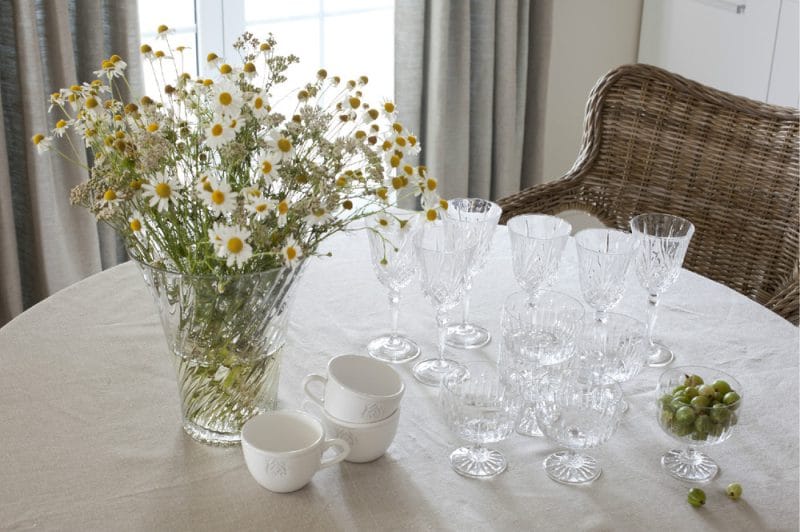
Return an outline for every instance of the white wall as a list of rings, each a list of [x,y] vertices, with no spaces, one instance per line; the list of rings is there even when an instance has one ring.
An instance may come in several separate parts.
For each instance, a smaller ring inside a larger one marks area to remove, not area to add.
[[[585,106],[589,94],[596,81],[612,68],[637,61],[642,5],[642,0],[611,0],[597,1],[575,0],[554,0],[553,5],[553,22],[547,94],[546,99],[543,172],[544,179],[549,180],[561,177],[572,165],[576,158],[580,144]],[[565,216],[574,226],[583,224],[579,216],[569,215]]]

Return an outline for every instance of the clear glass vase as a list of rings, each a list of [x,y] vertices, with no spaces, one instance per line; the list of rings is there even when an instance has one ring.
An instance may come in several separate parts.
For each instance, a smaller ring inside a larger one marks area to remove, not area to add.
[[[233,445],[240,442],[240,431],[246,421],[258,413],[276,408],[281,355],[285,340],[289,309],[294,282],[301,274],[302,266],[294,268],[278,268],[262,272],[218,276],[181,274],[161,269],[136,261],[158,307],[169,350],[176,368],[184,429],[194,440],[213,445]]]

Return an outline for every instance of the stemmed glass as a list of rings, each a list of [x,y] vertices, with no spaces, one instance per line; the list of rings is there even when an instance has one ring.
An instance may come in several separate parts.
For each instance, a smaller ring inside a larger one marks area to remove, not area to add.
[[[533,214],[516,216],[510,219],[507,224],[512,244],[512,265],[515,278],[523,290],[527,292],[531,301],[535,301],[538,291],[552,283],[555,279],[561,255],[572,229],[569,223],[555,216]]]
[[[584,369],[574,369],[559,373],[547,373],[537,383],[536,415],[538,423],[546,437],[568,449],[554,453],[545,458],[543,466],[550,479],[567,484],[581,484],[591,482],[600,476],[602,471],[595,458],[577,451],[597,447],[605,443],[615,431],[619,424],[622,411],[622,389],[612,378]]]
[[[439,386],[442,376],[459,364],[455,361],[445,357],[445,337],[447,329],[447,311],[457,305],[463,296],[466,279],[469,274],[469,267],[476,245],[471,232],[462,230],[454,225],[437,222],[423,223],[414,238],[414,247],[419,269],[422,291],[435,308],[438,331],[438,357],[418,362],[413,369],[414,377],[425,385]]]
[[[507,466],[506,458],[497,450],[486,448],[485,444],[498,442],[507,438],[512,431],[518,402],[508,385],[501,378],[496,366],[487,362],[469,362],[446,374],[441,382],[440,393],[440,403],[449,426],[461,439],[472,444],[458,448],[450,454],[450,463],[454,470],[464,476],[475,478],[490,478],[503,472]]]
[[[733,428],[737,423],[743,395],[741,386],[735,378],[723,372],[706,367],[686,366],[667,370],[660,376],[656,390],[657,415],[659,424],[665,433],[687,446],[686,450],[680,449],[670,450],[661,457],[661,464],[665,471],[677,479],[692,482],[705,482],[715,477],[719,469],[718,465],[707,455],[697,450],[698,447],[713,445],[723,442],[731,436]]]
[[[416,271],[416,265],[413,246],[414,218],[398,216],[394,214],[381,214],[372,216],[368,222],[367,232],[373,268],[379,281],[388,289],[389,306],[391,314],[391,332],[372,339],[367,346],[367,353],[374,358],[391,363],[404,363],[417,357],[421,353],[418,345],[407,337],[398,334],[400,291],[410,283]]]
[[[587,229],[578,232],[575,237],[578,257],[580,286],[584,300],[595,310],[595,321],[604,322],[607,311],[613,308],[621,299],[625,288],[625,279],[637,242],[633,235],[610,229]]]
[[[686,219],[667,214],[648,213],[635,216],[630,222],[632,233],[638,238],[639,250],[636,256],[636,270],[641,285],[647,290],[649,306],[648,341],[650,346],[650,353],[647,362],[650,367],[664,366],[672,362],[674,356],[671,350],[663,344],[654,341],[653,333],[659,296],[673,284],[678,276],[694,230],[693,224]]]
[[[528,294],[524,292],[517,292],[509,296],[504,303],[501,319],[502,339],[498,364],[506,380],[514,385],[518,393],[525,401],[516,426],[517,433],[527,436],[541,436],[533,410],[534,382],[541,373],[556,370],[574,355],[575,339],[584,318],[584,306],[576,299],[558,292],[545,290],[538,293],[536,305],[531,305]]]
[[[490,333],[486,329],[468,321],[468,316],[470,305],[470,294],[473,279],[482,269],[485,265],[492,241],[493,234],[503,210],[496,203],[478,198],[458,198],[450,201],[446,213],[445,222],[449,221],[472,225],[477,242],[477,247],[469,271],[464,290],[463,304],[463,311],[461,323],[449,326],[446,335],[446,343],[453,347],[469,349],[481,347],[487,344],[491,338]]]

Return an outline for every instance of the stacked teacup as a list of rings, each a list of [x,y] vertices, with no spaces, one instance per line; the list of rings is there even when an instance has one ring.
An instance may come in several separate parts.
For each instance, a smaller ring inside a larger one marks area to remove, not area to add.
[[[383,455],[394,439],[400,414],[399,406],[405,387],[402,379],[396,371],[386,363],[365,356],[351,355],[341,355],[330,359],[327,368],[327,376],[312,373],[304,378],[302,385],[309,400],[304,402],[303,408],[319,417],[325,427],[327,437],[343,439],[351,448],[345,461],[361,463],[372,461]]]

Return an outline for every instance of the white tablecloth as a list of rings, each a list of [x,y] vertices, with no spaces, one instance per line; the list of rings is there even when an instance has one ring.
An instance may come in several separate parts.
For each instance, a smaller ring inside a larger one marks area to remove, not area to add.
[[[656,329],[675,351],[677,363],[715,366],[738,377],[745,393],[741,421],[730,440],[707,450],[721,467],[721,474],[704,488],[709,498],[704,508],[694,509],[685,502],[689,486],[668,476],[660,468],[659,455],[676,445],[655,422],[653,391],[659,370],[647,369],[625,387],[631,406],[613,439],[593,454],[600,459],[604,473],[592,486],[560,486],[545,475],[540,462],[556,447],[546,440],[515,435],[498,445],[509,459],[508,471],[491,481],[462,478],[450,469],[447,457],[458,441],[444,423],[434,390],[414,381],[408,364],[397,368],[408,383],[397,437],[385,456],[370,464],[343,464],[319,472],[308,487],[288,495],[273,494],[256,485],[245,468],[240,448],[213,448],[196,443],[182,432],[174,373],[155,307],[134,264],[125,264],[73,285],[22,314],[0,331],[0,529],[292,530],[517,530],[521,529],[682,530],[798,530],[798,329],[755,303],[725,287],[686,271],[664,296]],[[282,369],[279,397],[282,408],[298,408],[302,400],[299,383],[308,372],[323,372],[331,355],[364,352],[365,341],[388,327],[387,295],[372,273],[364,234],[338,236],[329,243],[335,257],[312,260],[297,291]],[[507,232],[499,228],[487,268],[476,278],[471,315],[497,335],[503,298],[517,289],[512,273]],[[436,354],[433,310],[415,285],[404,292],[401,313],[402,330],[420,343],[425,358]],[[568,244],[555,288],[580,298],[574,244]],[[645,298],[633,275],[618,310],[643,317]],[[480,350],[458,352],[455,357],[497,359],[497,340]],[[743,483],[744,499],[731,502],[722,491],[732,481]]]

